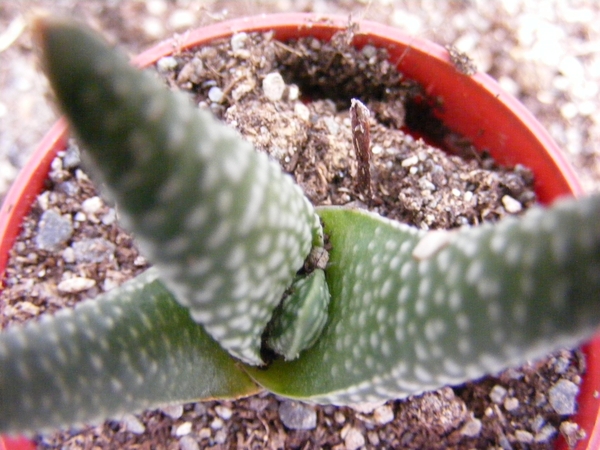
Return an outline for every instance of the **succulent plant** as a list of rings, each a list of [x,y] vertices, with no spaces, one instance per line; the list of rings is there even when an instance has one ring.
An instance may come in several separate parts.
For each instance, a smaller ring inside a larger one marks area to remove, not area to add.
[[[600,324],[600,195],[561,201],[549,208],[534,207],[521,217],[450,231],[423,231],[361,210],[338,207],[313,207],[290,177],[226,126],[189,103],[181,94],[170,92],[153,76],[134,69],[94,34],[67,20],[38,17],[33,25],[43,64],[58,100],[86,151],[87,168],[118,205],[123,226],[131,231],[154,268],[98,298],[35,323],[12,327],[0,335],[0,432],[36,431],[99,419],[127,411],[205,398],[244,396],[264,387],[281,395],[313,402],[340,404],[393,399],[478,377],[587,339]],[[329,264],[313,264],[324,253],[324,233],[328,236]],[[261,356],[262,344],[281,356],[268,363]]]

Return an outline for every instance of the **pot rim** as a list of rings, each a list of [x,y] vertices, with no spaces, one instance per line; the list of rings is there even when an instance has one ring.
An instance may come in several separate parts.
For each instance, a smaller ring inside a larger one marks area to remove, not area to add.
[[[564,155],[544,128],[520,102],[501,88],[495,80],[482,72],[471,76],[460,74],[450,61],[447,50],[437,44],[408,34],[397,28],[366,20],[357,20],[358,28],[354,43],[359,49],[368,44],[389,49],[390,61],[397,66],[401,65],[404,76],[420,81],[429,95],[441,98],[443,107],[439,114],[444,123],[454,131],[471,138],[478,149],[487,149],[498,162],[507,165],[522,164],[532,169],[536,177],[536,192],[542,203],[548,203],[563,195],[583,196],[584,191],[576,175]],[[348,16],[307,13],[279,13],[239,18],[213,24],[189,31],[160,43],[132,58],[132,64],[141,68],[150,66],[162,57],[221,38],[226,38],[237,32],[262,32],[274,30],[275,39],[284,40],[293,38],[299,32],[328,40],[335,32],[348,27]],[[60,118],[42,140],[9,190],[0,209],[0,274],[4,274],[9,253],[20,230],[20,225],[35,198],[41,190],[52,160],[58,152],[66,147],[68,136],[67,124],[64,118]],[[595,398],[600,388],[600,333],[583,346],[587,367],[578,399],[579,409],[574,419],[587,432],[587,437],[577,443],[576,450],[600,448],[600,399]],[[565,450],[569,447],[561,436],[556,449]],[[521,150],[507,156],[503,151],[516,147]],[[539,162],[540,151],[544,158]]]

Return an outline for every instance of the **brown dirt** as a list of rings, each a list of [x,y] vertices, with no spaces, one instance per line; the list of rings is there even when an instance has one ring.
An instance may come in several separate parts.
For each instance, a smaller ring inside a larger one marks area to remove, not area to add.
[[[353,51],[340,37],[335,48],[311,40],[283,45],[253,35],[244,46],[250,53],[231,54],[228,40],[210,49],[201,50],[203,63],[200,69],[191,52],[175,56],[175,71],[162,71],[167,82],[189,91],[200,105],[209,108],[244,133],[258,148],[279,156],[285,169],[290,170],[315,204],[371,204],[379,213],[426,228],[452,227],[499,219],[506,215],[507,196],[527,208],[534,200],[531,175],[525,168],[499,168],[485,155],[477,156],[468,145],[461,147],[462,157],[449,155],[405,134],[404,117],[413,113],[410,100],[422,95],[418,86],[401,79],[386,62],[382,51]],[[552,439],[530,442],[548,425],[557,431],[563,418],[554,412],[547,401],[547,391],[557,380],[566,378],[579,385],[583,362],[579,353],[560,352],[542,361],[472,383],[387,403],[395,418],[386,424],[379,408],[371,413],[360,413],[348,408],[316,407],[317,426],[310,430],[289,430],[282,424],[278,409],[284,400],[265,394],[233,402],[211,402],[185,405],[182,415],[174,419],[163,411],[148,411],[139,416],[147,433],[137,434],[127,430],[123,422],[109,421],[101,426],[39,438],[42,447],[90,448],[92,444],[102,448],[188,448],[176,431],[184,422],[192,422],[191,438],[206,448],[347,448],[356,429],[368,448],[387,446],[395,448],[511,448],[552,449]],[[18,322],[91,296],[139,271],[144,267],[129,237],[112,224],[102,228],[103,219],[112,212],[105,204],[96,213],[75,219],[82,201],[97,194],[77,167],[50,176],[48,193],[38,199],[13,252],[0,302],[2,316]],[[370,200],[355,188],[356,163],[347,109],[350,98],[357,97],[367,104],[372,112],[371,129],[373,157],[372,172],[374,195]],[[46,254],[37,252],[34,237],[42,211],[56,207],[80,224],[61,252]],[[102,262],[75,266],[65,261],[64,250],[75,242],[88,237],[104,237],[121,245],[113,256]],[[280,72],[289,87],[282,100],[272,102],[263,96],[262,82],[267,73]],[[335,80],[360,74],[365,78],[349,85],[334,98],[324,98],[326,92],[334,92],[314,67],[324,68],[323,59],[334,73],[327,78]],[[61,297],[56,286],[66,278],[75,275],[96,280],[94,289]],[[505,387],[512,403],[494,403],[488,395],[497,384]],[[210,88],[218,87],[225,93],[222,102],[212,103],[208,97]],[[480,420],[481,430],[472,436],[467,425]],[[294,99],[294,84],[300,87],[301,100]],[[307,57],[313,61],[309,67],[297,68]],[[223,414],[222,406],[231,409],[232,415]],[[263,127],[272,135],[265,142]],[[66,198],[65,191],[76,193],[74,198]],[[295,77],[313,72],[312,78]]]

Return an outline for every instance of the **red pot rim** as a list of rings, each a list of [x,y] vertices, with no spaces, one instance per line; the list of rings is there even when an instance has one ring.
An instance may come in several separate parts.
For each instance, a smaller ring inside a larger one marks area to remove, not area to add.
[[[359,27],[354,43],[359,48],[367,44],[386,48],[390,55],[390,61],[399,66],[406,77],[420,81],[428,94],[441,98],[443,107],[440,117],[450,129],[470,138],[478,149],[487,149],[499,163],[511,166],[519,163],[531,168],[536,178],[536,192],[541,203],[549,203],[563,195],[582,195],[584,191],[570,165],[552,139],[529,111],[516,99],[502,90],[498,84],[488,76],[480,73],[470,76],[460,74],[451,63],[447,51],[439,45],[411,36],[396,28],[368,21],[358,21]],[[139,67],[147,67],[162,57],[187,48],[205,44],[216,39],[227,37],[238,31],[255,32],[273,30],[277,39],[284,40],[308,34],[321,39],[328,39],[337,31],[348,25],[348,17],[299,13],[285,13],[235,19],[211,25],[185,33],[178,37],[165,41],[135,57],[131,62]],[[0,210],[0,274],[4,274],[9,252],[20,230],[20,225],[35,198],[42,189],[51,162],[58,151],[65,148],[67,139],[67,123],[61,118],[46,135],[10,189]],[[596,398],[600,389],[600,333],[583,347],[587,362],[587,372],[583,380],[579,397],[579,410],[574,420],[588,433],[586,438],[578,443],[576,450],[594,450],[600,447],[600,399]],[[557,445],[560,450],[569,448],[561,437]]]

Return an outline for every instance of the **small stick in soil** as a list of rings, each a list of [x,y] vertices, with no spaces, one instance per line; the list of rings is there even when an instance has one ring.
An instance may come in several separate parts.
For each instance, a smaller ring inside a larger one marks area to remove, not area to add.
[[[353,145],[355,150],[358,163],[357,186],[359,192],[364,194],[367,202],[370,203],[372,198],[370,167],[371,152],[370,149],[370,126],[369,121],[370,115],[370,111],[363,103],[356,99],[352,99],[350,110]]]

